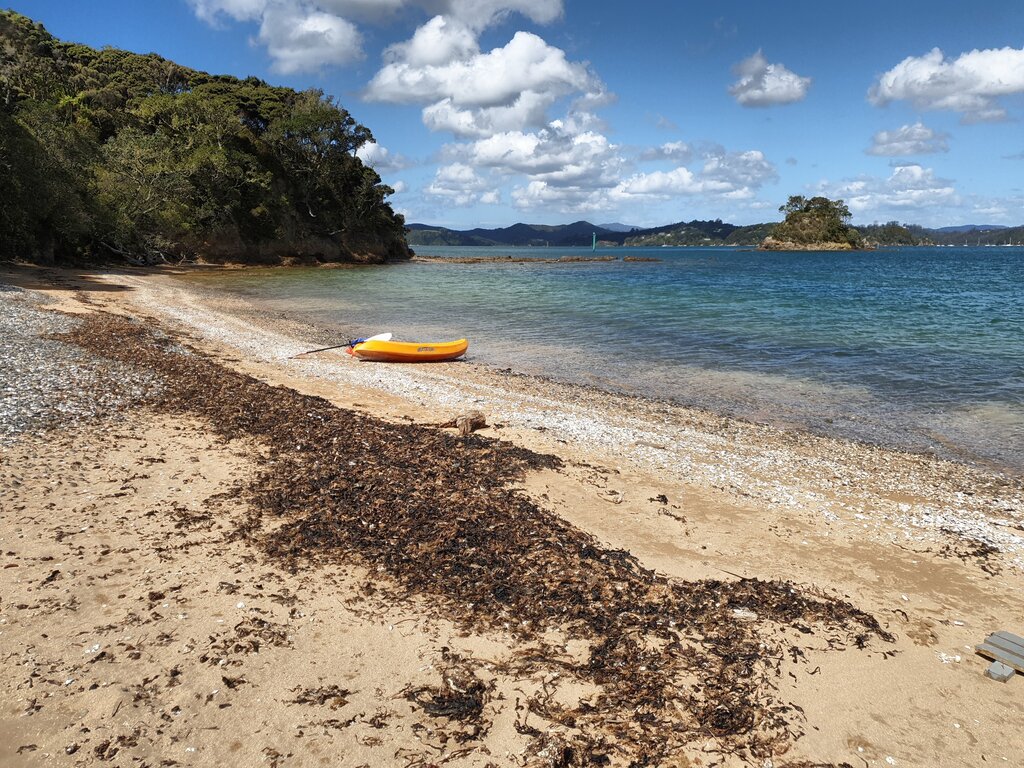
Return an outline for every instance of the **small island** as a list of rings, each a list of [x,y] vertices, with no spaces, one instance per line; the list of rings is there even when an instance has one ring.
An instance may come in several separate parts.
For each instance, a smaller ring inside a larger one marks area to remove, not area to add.
[[[855,228],[850,224],[851,212],[843,200],[834,201],[822,196],[808,198],[797,195],[789,198],[778,210],[786,215],[784,221],[773,226],[759,246],[760,250],[783,251],[834,251],[873,250],[880,247],[930,245],[935,244],[930,234],[939,234],[940,230],[926,233],[920,226],[911,228],[896,221]]]
[[[796,195],[791,197],[779,210],[785,214],[785,220],[774,227],[770,234],[762,241],[760,248],[764,250],[785,251],[840,251],[857,250],[869,247],[861,233],[850,225],[851,213],[843,200],[834,201],[819,195],[811,198]]]

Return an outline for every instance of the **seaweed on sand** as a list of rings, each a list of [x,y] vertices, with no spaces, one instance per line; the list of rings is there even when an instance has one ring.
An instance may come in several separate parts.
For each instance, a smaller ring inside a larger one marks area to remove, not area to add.
[[[999,554],[1000,550],[989,542],[961,534],[951,528],[943,527],[940,531],[949,539],[938,552],[939,556],[946,558],[959,558],[963,563],[974,561],[982,571],[991,576],[999,575],[1001,568],[997,560],[993,556]]]
[[[441,671],[441,684],[436,686],[408,686],[400,694],[430,717],[446,721],[446,728],[451,729],[444,732],[444,740],[451,738],[460,744],[479,739],[490,727],[484,710],[490,701],[494,685],[493,681],[484,681],[475,674],[472,664],[458,655],[443,648],[445,666]]]
[[[322,706],[329,705],[331,709],[336,709],[347,705],[351,691],[333,685],[316,688],[296,688],[292,691],[297,694],[291,703]]]
[[[96,313],[67,336],[91,351],[156,371],[165,381],[150,403],[164,412],[204,417],[224,438],[253,437],[268,447],[264,470],[247,489],[252,513],[240,533],[291,570],[322,562],[358,560],[382,575],[375,587],[394,597],[424,598],[466,630],[505,632],[523,649],[503,663],[507,673],[523,676],[544,670],[597,689],[598,693],[570,707],[543,693],[529,701],[529,710],[570,730],[559,749],[537,730],[534,755],[552,765],[592,765],[613,759],[630,765],[658,765],[685,748],[726,753],[755,762],[785,754],[801,733],[802,712],[779,699],[777,679],[788,650],[794,661],[803,653],[783,638],[788,631],[818,635],[830,649],[893,639],[874,619],[847,602],[786,583],[755,580],[689,582],[666,578],[642,566],[630,553],[603,548],[597,540],[508,486],[532,469],[558,466],[559,460],[478,435],[460,438],[429,427],[390,423],[338,408],[323,399],[273,386],[224,367],[124,318]],[[417,691],[414,698],[422,707],[471,719],[482,716],[482,689],[461,698],[441,691]],[[589,648],[581,659],[566,652],[565,640],[581,641]]]

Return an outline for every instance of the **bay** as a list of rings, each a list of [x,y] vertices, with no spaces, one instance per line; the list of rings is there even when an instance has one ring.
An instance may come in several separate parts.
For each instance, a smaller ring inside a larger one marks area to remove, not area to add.
[[[468,336],[472,361],[523,372],[681,403],[729,415],[998,467],[1015,473],[1024,471],[1024,248],[898,248],[848,253],[770,252],[725,248],[585,249],[573,248],[420,248],[416,252],[437,261],[339,269],[300,268],[222,272],[192,279],[241,295],[263,309],[337,330],[339,337],[390,331],[398,338],[435,342]],[[613,255],[615,261],[549,263],[551,259]],[[452,263],[468,257],[488,259],[479,263]],[[622,262],[623,255],[658,260]]]

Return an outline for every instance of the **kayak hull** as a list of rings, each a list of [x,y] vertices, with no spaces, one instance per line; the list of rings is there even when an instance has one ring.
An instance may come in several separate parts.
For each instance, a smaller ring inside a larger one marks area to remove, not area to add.
[[[468,348],[468,340],[461,339],[456,341],[436,343],[401,342],[378,340],[370,340],[357,344],[350,349],[352,355],[362,360],[382,362],[436,362],[456,359],[465,354]]]

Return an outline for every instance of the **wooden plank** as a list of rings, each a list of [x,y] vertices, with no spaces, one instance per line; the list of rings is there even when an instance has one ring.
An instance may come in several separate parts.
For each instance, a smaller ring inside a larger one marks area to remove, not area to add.
[[[1004,631],[998,631],[991,635],[987,642],[995,638],[1000,640],[1002,645],[1012,645],[1019,649],[1019,654],[1024,655],[1024,639],[1012,633]]]
[[[1006,682],[1015,676],[1015,670],[1008,666],[994,660],[986,670],[985,674],[990,678],[999,682]]]
[[[997,633],[986,639],[985,643],[994,647],[1003,649],[1012,655],[1024,657],[1024,646],[1019,646],[1012,642],[1004,639]]]
[[[1010,656],[1015,656],[1020,658],[1024,658],[1024,653],[1021,652],[1013,648],[1008,647],[997,639],[989,638],[978,647],[990,648],[998,651],[1002,654]]]
[[[976,650],[979,654],[1001,662],[1013,668],[1018,672],[1024,674],[1024,656],[1019,656],[997,646],[990,645],[986,642],[976,646]]]
[[[1024,673],[1024,657],[1020,657],[1009,653],[1003,649],[984,643],[975,647],[978,654],[1003,663],[1012,667],[1019,672]]]

